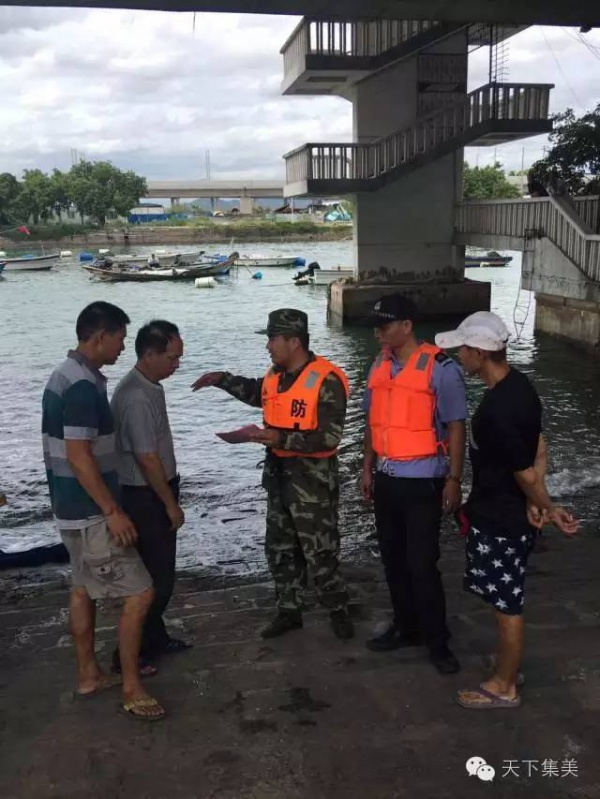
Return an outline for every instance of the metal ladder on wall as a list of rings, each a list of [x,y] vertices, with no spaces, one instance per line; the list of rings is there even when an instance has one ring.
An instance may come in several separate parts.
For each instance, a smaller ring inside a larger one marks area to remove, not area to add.
[[[535,248],[534,237],[526,235],[524,242],[522,254],[521,275],[514,308],[513,309],[513,323],[516,335],[517,342],[521,340],[524,328],[528,320],[534,300],[534,291],[523,288],[523,277],[524,279],[523,267],[527,259],[526,257],[528,253],[533,254]],[[532,257],[531,262],[531,272],[526,275],[532,281],[534,264]]]

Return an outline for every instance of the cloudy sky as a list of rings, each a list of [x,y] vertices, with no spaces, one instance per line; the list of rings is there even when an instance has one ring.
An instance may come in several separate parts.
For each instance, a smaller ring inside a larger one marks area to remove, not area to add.
[[[271,178],[285,175],[281,154],[307,141],[342,141],[351,139],[351,105],[333,97],[282,97],[279,90],[283,67],[279,49],[296,24],[297,18],[209,14],[190,14],[0,7],[0,170],[20,174],[24,168],[69,169],[73,148],[91,159],[105,158],[154,179],[205,177],[205,152],[210,149],[211,177]],[[599,50],[592,52],[577,40],[575,29],[531,28],[510,41],[510,81],[555,82],[552,111],[573,107],[580,112],[600,103],[600,31],[587,34],[585,39]],[[520,168],[524,147],[525,166],[541,155],[545,140],[538,138],[499,148],[496,156],[510,169]],[[472,55],[470,81],[473,88],[487,81],[487,51]],[[482,165],[494,159],[493,150],[468,151],[469,161]]]

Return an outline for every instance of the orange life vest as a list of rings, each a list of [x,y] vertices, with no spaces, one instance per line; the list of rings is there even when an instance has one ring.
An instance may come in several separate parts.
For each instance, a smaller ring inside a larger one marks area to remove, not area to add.
[[[376,362],[368,382],[371,395],[369,418],[373,449],[378,456],[398,460],[410,460],[434,456],[446,450],[446,442],[438,442],[435,426],[435,394],[431,387],[431,380],[436,356],[443,352],[437,347],[424,342],[410,358],[402,370],[392,379],[392,361],[388,358],[382,358]]]
[[[342,382],[347,396],[349,389],[347,377],[342,370],[320,356],[316,356],[315,360],[308,363],[289,389],[282,392],[278,391],[281,373],[271,367],[265,376],[262,386],[262,405],[264,422],[266,426],[292,431],[301,431],[316,430],[318,425],[318,401],[320,389],[326,377],[333,372]],[[271,452],[280,457],[295,457],[326,458],[335,455],[337,450],[312,453],[307,453],[273,448]]]

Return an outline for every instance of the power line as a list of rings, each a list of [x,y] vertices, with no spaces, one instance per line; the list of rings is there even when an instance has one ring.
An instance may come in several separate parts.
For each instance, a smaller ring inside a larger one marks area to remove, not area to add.
[[[562,28],[563,32],[570,38],[574,41],[580,44],[583,44],[586,49],[590,52],[592,56],[600,60],[600,46],[594,45],[586,40],[580,32],[576,33],[566,28]]]
[[[580,108],[585,109],[585,107],[578,96],[567,77],[542,27],[538,28],[550,52],[568,88],[571,92]]]

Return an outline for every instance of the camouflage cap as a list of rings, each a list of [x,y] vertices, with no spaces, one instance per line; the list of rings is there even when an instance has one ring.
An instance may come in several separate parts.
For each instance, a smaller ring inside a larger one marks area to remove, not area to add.
[[[297,309],[287,308],[283,308],[272,311],[269,315],[266,329],[256,330],[258,334],[276,335],[280,334],[293,336],[308,333],[308,318],[306,313]]]

